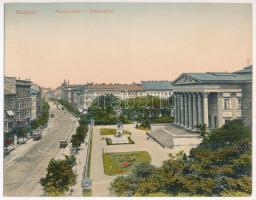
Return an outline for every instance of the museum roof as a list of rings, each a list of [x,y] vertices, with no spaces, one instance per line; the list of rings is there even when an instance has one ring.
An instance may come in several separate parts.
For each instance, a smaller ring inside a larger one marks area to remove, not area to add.
[[[177,78],[173,81],[174,86],[175,85],[183,84],[200,83],[240,83],[244,81],[247,81],[252,79],[252,66],[248,66],[241,70],[234,72],[231,73],[227,72],[216,72],[196,73],[184,73],[182,74]]]
[[[252,65],[250,65],[246,67],[241,70],[239,70],[233,73],[240,74],[252,74]]]
[[[171,81],[141,81],[143,86],[144,87],[146,91],[151,91],[155,90],[153,91],[160,90],[171,90],[173,89]]]

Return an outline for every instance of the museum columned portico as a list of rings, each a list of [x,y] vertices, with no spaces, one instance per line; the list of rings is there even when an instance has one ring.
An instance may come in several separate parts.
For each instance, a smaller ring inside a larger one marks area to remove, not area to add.
[[[243,97],[249,96],[243,88],[246,80],[251,79],[252,69],[252,65],[238,72],[230,73],[225,72],[223,73],[187,73],[181,74],[178,78],[173,81],[174,90],[173,97],[173,102],[174,108],[173,112],[174,116],[174,124],[193,131],[198,131],[198,125],[205,124],[207,129],[213,129],[218,128],[229,122],[230,120],[237,119],[243,120],[248,117],[246,113],[242,115],[242,110],[248,112],[242,108],[249,107],[244,104]]]
[[[190,129],[196,129],[197,125],[202,124],[208,124],[208,95],[209,93],[186,92],[175,92],[173,98],[174,98],[174,102],[175,112],[174,110],[175,119],[174,123],[178,125],[180,125]]]
[[[241,91],[237,90],[236,92],[174,92],[173,100],[174,106],[174,124],[181,126],[188,129],[196,131],[198,125],[205,124],[207,128],[213,129],[220,127],[227,122],[233,119],[241,118],[242,100]]]

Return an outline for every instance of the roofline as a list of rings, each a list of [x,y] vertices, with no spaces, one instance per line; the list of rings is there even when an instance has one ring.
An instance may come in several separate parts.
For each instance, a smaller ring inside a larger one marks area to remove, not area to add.
[[[193,79],[199,81],[200,82],[202,81],[198,79],[193,77],[190,75],[192,73],[182,73],[182,74],[177,77],[177,78],[172,81],[172,85],[174,86],[175,84],[180,78],[181,77],[184,75],[186,75]],[[202,74],[204,74],[203,72]],[[191,84],[191,83],[190,82],[190,84]]]
[[[241,84],[245,83],[249,81],[252,81],[250,80],[243,80],[239,81],[229,80],[225,80],[221,81],[205,81],[190,83],[186,83],[174,85],[174,87],[176,86],[191,85],[196,85],[211,84]]]

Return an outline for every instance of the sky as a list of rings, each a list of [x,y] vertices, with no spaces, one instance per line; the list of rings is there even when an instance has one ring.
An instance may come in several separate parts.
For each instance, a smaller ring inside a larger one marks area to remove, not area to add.
[[[19,77],[23,79],[29,79],[41,86],[56,88],[66,79],[75,84],[91,82],[100,83],[126,83],[139,82],[143,80],[175,80],[181,73],[192,72],[211,72],[236,71],[252,63],[252,4],[180,3],[56,3],[41,3],[33,4],[7,3],[5,7],[5,63],[5,75]]]

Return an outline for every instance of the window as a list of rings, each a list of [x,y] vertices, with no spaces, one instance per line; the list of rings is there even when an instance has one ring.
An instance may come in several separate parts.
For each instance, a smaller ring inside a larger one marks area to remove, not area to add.
[[[242,98],[238,98],[237,101],[238,99],[237,108],[239,110],[243,109],[242,108]]]
[[[16,107],[20,108],[21,107],[21,103],[22,102],[18,101],[18,106]]]
[[[224,110],[230,110],[230,99],[229,98],[225,98],[224,101]]]
[[[21,113],[20,112],[16,113],[18,114],[18,119],[22,118],[21,117]]]
[[[217,128],[217,116],[214,116],[214,128]]]

